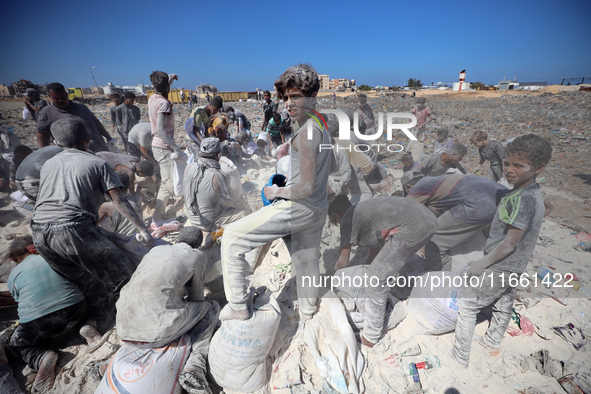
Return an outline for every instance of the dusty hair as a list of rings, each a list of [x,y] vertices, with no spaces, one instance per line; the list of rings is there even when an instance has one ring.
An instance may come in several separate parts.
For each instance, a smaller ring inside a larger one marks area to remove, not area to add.
[[[20,236],[15,238],[9,245],[4,257],[7,260],[12,260],[16,257],[22,256],[24,254],[29,252],[28,247],[33,244],[32,235],[26,235],[24,236]]]
[[[410,163],[412,164],[414,160],[411,153],[407,152],[402,155],[400,160],[401,160],[402,163]]]
[[[203,235],[200,229],[196,227],[191,226],[187,226],[182,228],[179,233],[177,239],[177,243],[185,243],[195,249],[199,247],[203,240]]]
[[[464,145],[460,143],[454,143],[451,147],[447,153],[450,155],[456,154],[463,157],[467,154],[467,147]]]
[[[473,144],[477,143],[478,142],[483,141],[488,139],[488,135],[486,132],[482,131],[475,131],[470,138],[470,142]]]
[[[162,92],[166,92],[170,87],[168,74],[166,72],[158,71],[154,71],[150,76],[150,80],[152,84],[156,91],[162,93]]]
[[[140,161],[136,163],[136,168],[143,172],[145,175],[149,177],[154,175],[154,165],[152,162],[145,160],[140,160]]]
[[[534,168],[536,170],[550,161],[552,154],[552,148],[548,140],[539,136],[532,134],[528,134],[516,138],[505,146],[505,155],[515,155],[527,160]]]
[[[51,83],[46,86],[47,92],[52,91],[56,93],[61,92],[65,92],[65,88],[62,83],[54,82],[52,83]]]
[[[115,171],[116,174],[120,181],[122,185],[122,189],[125,190],[129,189],[129,188],[131,185],[131,181],[127,173],[126,173],[122,171]]]
[[[339,195],[333,200],[329,206],[328,211],[328,216],[330,217],[335,213],[342,217],[352,205],[348,197],[343,195]]]
[[[88,133],[83,123],[79,119],[73,118],[62,118],[51,124],[50,129],[51,133],[58,144],[65,148],[74,148],[79,146],[89,139]]]
[[[306,97],[311,97],[317,93],[320,87],[320,84],[317,72],[310,64],[301,64],[299,65],[290,67],[276,80],[274,85],[279,97],[285,100],[287,88],[295,88],[301,90]]]
[[[443,136],[441,137],[447,138],[449,134],[449,132],[447,128],[441,128],[435,133],[439,136]]]
[[[419,104],[425,104],[427,100],[425,97],[420,97],[418,98],[417,98],[416,102]]]

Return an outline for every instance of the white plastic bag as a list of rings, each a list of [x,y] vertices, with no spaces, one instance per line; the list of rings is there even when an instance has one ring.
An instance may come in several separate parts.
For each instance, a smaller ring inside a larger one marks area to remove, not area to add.
[[[267,290],[254,300],[252,317],[247,320],[229,320],[223,321],[220,328],[214,335],[211,341],[208,360],[211,368],[211,373],[217,384],[225,389],[242,392],[253,392],[263,387],[267,383],[266,368],[266,358],[273,344],[281,318],[281,311],[278,303],[271,291]]]
[[[219,161],[220,165],[220,170],[223,174],[231,196],[230,201],[223,200],[222,204],[226,206],[230,206],[235,208],[242,209],[244,208],[243,191],[242,186],[240,180],[240,174],[238,168],[233,164],[231,160],[227,158],[222,156]]]
[[[432,334],[434,335],[446,333],[454,330],[456,325],[458,313],[458,301],[463,290],[463,287],[455,288],[453,284],[446,280],[434,281],[426,277],[452,277],[459,274],[452,272],[430,272],[422,276],[425,286],[414,286],[407,304],[409,314],[418,322],[423,329],[419,334]],[[442,285],[431,288],[430,283],[444,283]]]
[[[11,192],[10,197],[13,202],[13,208],[28,219],[32,219],[35,207],[35,203],[29,199],[20,191],[16,191],[12,193]]]
[[[111,360],[105,373],[99,385],[94,394],[129,393],[156,394],[166,393],[182,394],[182,388],[178,382],[178,378],[187,360],[191,350],[191,336],[189,332],[178,340],[162,348],[153,349],[149,348],[141,349],[125,343],[116,353]]]
[[[350,393],[355,394],[365,392],[364,383],[362,377],[366,363],[354,334],[348,322],[343,306],[333,293],[329,292],[321,301],[319,310],[313,319],[306,322],[303,335],[304,339],[321,375],[331,387],[340,393]]]
[[[172,160],[172,171],[174,190],[174,194],[178,197],[182,196],[183,192],[183,182],[184,174],[187,164],[187,155],[184,153],[182,151],[178,158]]]

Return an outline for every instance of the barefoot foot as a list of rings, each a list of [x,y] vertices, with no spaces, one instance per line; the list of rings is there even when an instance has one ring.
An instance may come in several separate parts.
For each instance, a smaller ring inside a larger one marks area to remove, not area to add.
[[[55,372],[56,366],[58,359],[58,354],[53,351],[48,351],[44,356],[41,362],[34,381],[32,387],[31,392],[45,393],[51,389],[53,385],[55,378]]]
[[[364,345],[370,348],[373,348],[375,344],[376,343],[373,343],[368,340],[363,336],[361,336],[361,341],[362,345]]]
[[[88,345],[92,345],[99,342],[102,338],[102,336],[96,329],[93,325],[87,324],[89,325],[85,325],[80,329],[79,333],[86,341]]]

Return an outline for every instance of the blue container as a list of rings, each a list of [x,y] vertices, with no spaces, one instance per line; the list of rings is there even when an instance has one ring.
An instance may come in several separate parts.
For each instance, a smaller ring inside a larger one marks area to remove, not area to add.
[[[270,178],[266,186],[271,186],[276,185],[280,187],[284,187],[287,179],[284,175],[280,174],[273,174]],[[261,195],[264,207],[265,206],[269,206],[272,202],[267,199],[264,194],[264,186],[261,191]]]

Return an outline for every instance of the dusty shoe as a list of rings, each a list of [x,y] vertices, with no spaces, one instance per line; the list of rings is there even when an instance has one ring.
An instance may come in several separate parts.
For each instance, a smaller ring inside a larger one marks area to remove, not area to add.
[[[212,394],[211,390],[206,379],[198,375],[196,371],[183,371],[179,377],[179,383],[188,394]]]

